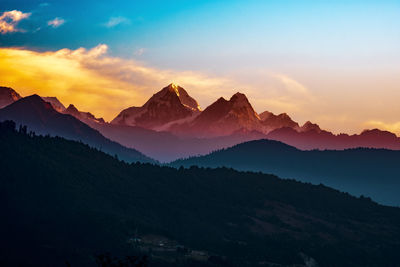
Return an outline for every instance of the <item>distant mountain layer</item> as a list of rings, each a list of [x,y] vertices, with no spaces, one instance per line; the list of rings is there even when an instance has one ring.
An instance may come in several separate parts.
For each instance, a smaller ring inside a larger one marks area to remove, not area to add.
[[[34,131],[38,134],[49,134],[53,136],[60,136],[68,139],[80,141],[102,150],[103,151],[119,157],[130,162],[140,161],[145,162],[150,162],[154,161],[136,150],[127,148],[115,142],[109,140],[98,132],[79,120],[72,116],[57,112],[50,103],[46,102],[40,97],[36,95],[32,95],[21,99],[0,110],[0,121],[7,120],[12,120],[19,124],[27,126],[30,131]]]
[[[106,137],[119,143],[127,147],[132,147],[161,162],[169,162],[180,158],[184,158],[196,155],[204,155],[216,150],[229,147],[247,141],[260,139],[266,137],[262,134],[257,132],[238,131],[228,136],[224,136],[212,138],[180,137],[167,132],[159,132],[135,126],[131,126],[115,125],[107,123],[100,124],[98,123],[89,123],[89,125],[100,132]]]
[[[108,252],[116,256],[134,256],[140,253],[148,253],[149,266],[372,266],[396,266],[400,259],[400,209],[381,206],[365,198],[356,198],[329,188],[280,179],[274,176],[256,173],[244,173],[224,168],[214,170],[196,168],[176,169],[145,164],[127,164],[80,143],[59,138],[30,136],[22,130],[19,134],[8,124],[0,123],[0,208],[2,212],[0,223],[0,261],[2,266],[97,266],[95,255]]]
[[[351,148],[357,148],[361,147],[368,148],[382,148],[394,150],[400,150],[400,138],[391,132],[378,130],[379,129],[365,130],[360,134],[351,135],[345,134],[334,135],[330,132],[322,130],[316,125],[307,125],[311,129],[307,131],[299,132],[291,128],[281,128],[273,131],[266,135],[266,138],[283,142],[287,144],[304,150],[319,149],[323,150],[326,149],[341,150]]]
[[[231,148],[214,152],[208,155],[175,161],[171,165],[176,167],[183,166],[189,167],[193,165],[208,167],[229,167],[239,170],[258,171],[275,174],[281,177],[294,179],[315,184],[323,184],[356,195],[366,195],[383,204],[400,206],[400,196],[399,192],[400,184],[399,164],[400,160],[400,151],[393,151],[381,149],[352,149],[340,151],[303,151],[279,142],[267,140],[257,140],[237,145]]]
[[[264,139],[277,140],[305,150],[316,149],[339,149],[358,148],[362,147],[369,148],[385,148],[395,150],[400,150],[400,138],[388,132],[377,130],[371,130],[365,131],[359,135],[341,135],[337,136],[325,131],[317,132],[313,130],[306,132],[298,132],[292,129],[286,128],[275,130],[266,135],[256,131],[250,131],[243,129],[236,131],[229,135],[209,138],[200,138],[189,136],[178,136],[166,131],[159,132],[139,127],[133,126],[114,125],[107,123],[96,123],[92,121],[86,121],[91,127],[101,132],[104,136],[125,146],[135,148],[149,156],[162,162],[167,162],[182,158],[186,158],[191,156],[204,155],[220,149],[227,148],[248,141]]]

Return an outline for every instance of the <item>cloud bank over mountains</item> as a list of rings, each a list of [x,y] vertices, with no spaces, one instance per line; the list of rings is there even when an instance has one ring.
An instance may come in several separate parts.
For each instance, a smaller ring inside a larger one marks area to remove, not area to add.
[[[157,89],[171,82],[175,82],[189,89],[191,94],[198,100],[201,106],[205,107],[222,95],[227,97],[238,91],[243,91],[251,98],[260,113],[267,106],[276,109],[289,112],[300,110],[299,105],[304,105],[310,98],[311,92],[298,82],[282,74],[269,73],[265,72],[257,74],[258,78],[251,81],[247,81],[239,75],[225,76],[218,76],[192,71],[181,71],[153,68],[135,60],[109,56],[108,52],[109,48],[105,43],[90,49],[80,48],[74,50],[64,49],[53,51],[39,52],[22,48],[0,48],[0,78],[2,82],[19,90],[24,95],[39,93],[43,95],[57,95],[63,103],[79,103],[81,109],[92,110],[104,118],[112,119],[121,108],[136,105],[140,105]],[[259,94],[261,88],[265,88],[263,95]]]

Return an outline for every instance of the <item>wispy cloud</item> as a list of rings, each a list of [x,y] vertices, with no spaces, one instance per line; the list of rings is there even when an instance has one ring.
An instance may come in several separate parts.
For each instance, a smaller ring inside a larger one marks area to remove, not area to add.
[[[18,29],[17,26],[19,22],[20,21],[27,18],[32,14],[30,13],[24,13],[20,11],[16,10],[11,10],[13,11],[7,11],[2,13],[0,17],[0,33],[3,34],[15,32],[23,32],[23,30],[22,29]]]
[[[55,18],[54,19],[47,22],[48,26],[50,26],[54,28],[58,28],[59,27],[65,23],[65,20],[63,18],[57,17]]]
[[[140,48],[136,50],[135,49],[134,54],[136,56],[142,56],[146,51],[146,49],[144,48]]]
[[[120,16],[116,17],[111,17],[105,24],[104,22],[104,26],[108,28],[112,28],[118,25],[123,24],[129,24],[130,22],[131,21],[127,18]]]

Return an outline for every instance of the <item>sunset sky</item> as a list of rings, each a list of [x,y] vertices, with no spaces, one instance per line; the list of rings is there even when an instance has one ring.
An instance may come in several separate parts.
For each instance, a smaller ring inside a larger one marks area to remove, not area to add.
[[[300,123],[310,120],[331,131],[355,133],[367,128],[388,129],[400,135],[400,1],[375,0],[324,1],[320,0],[232,1],[111,1],[70,1],[1,0],[0,5],[0,86],[12,87],[24,96],[37,93],[43,96],[56,96],[66,105],[72,103],[80,109],[111,120],[124,108],[135,105],[141,105],[154,93],[171,82],[181,85],[205,108],[221,96],[228,98],[238,91],[246,94],[258,113],[267,110],[277,113],[285,112]]]

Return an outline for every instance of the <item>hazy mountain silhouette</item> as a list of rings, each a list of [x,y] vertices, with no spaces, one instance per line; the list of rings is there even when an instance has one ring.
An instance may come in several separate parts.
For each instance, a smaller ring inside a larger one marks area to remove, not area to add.
[[[263,125],[269,129],[270,131],[281,128],[285,127],[292,128],[298,130],[300,129],[299,124],[291,119],[288,114],[284,113],[277,115],[273,114],[272,112],[266,111],[259,115]]]
[[[53,136],[60,136],[68,139],[80,141],[95,147],[113,155],[117,155],[121,158],[130,162],[137,161],[151,162],[152,160],[136,150],[127,148],[115,142],[109,140],[102,135],[96,130],[93,129],[84,123],[69,115],[60,113],[55,110],[50,103],[46,102],[38,95],[33,95],[21,99],[0,110],[0,120],[12,120],[19,124],[26,125],[33,131],[39,134],[49,134]]]
[[[189,169],[176,169],[146,164],[127,164],[84,144],[59,138],[39,136],[15,131],[11,122],[0,123],[0,206],[2,213],[0,224],[0,247],[0,261],[3,266],[65,266],[67,262],[74,266],[95,266],[95,254],[107,252],[116,255],[134,255],[138,253],[148,253],[151,266],[309,266],[310,262],[323,266],[395,266],[400,260],[400,209],[381,206],[365,198],[356,198],[329,188],[280,179],[274,176],[259,173],[239,172],[225,168],[212,170],[194,167]],[[133,243],[138,237],[141,241]],[[274,141],[273,145],[282,146]]]
[[[257,140],[248,142],[204,156],[175,161],[171,165],[176,167],[197,165],[207,167],[218,167],[222,166],[231,167],[239,170],[260,171],[275,174],[279,176],[317,184],[321,183],[357,196],[366,195],[381,203],[391,205],[400,206],[400,197],[399,193],[400,183],[399,167],[400,157],[400,151],[395,151],[380,149],[370,149],[362,148],[339,151],[320,151],[316,150],[310,151],[302,151],[277,141],[265,140]]]
[[[318,125],[307,123],[302,127],[303,131],[299,132],[291,128],[283,128],[274,130],[265,136],[269,139],[280,141],[303,150],[318,149],[332,149],[339,150],[362,147],[367,148],[384,148],[394,150],[400,150],[400,138],[391,132],[378,130],[379,129],[365,130],[360,134],[351,135],[345,134],[334,135],[333,133],[320,129]]]
[[[228,136],[210,138],[180,137],[165,131],[159,132],[135,126],[125,126],[106,123],[101,124],[88,122],[92,127],[100,132],[106,137],[119,143],[127,147],[135,148],[149,156],[161,162],[169,162],[181,158],[197,155],[204,155],[216,150],[229,147],[247,141],[260,139],[266,137],[258,132],[250,132],[246,130],[239,130]]]

